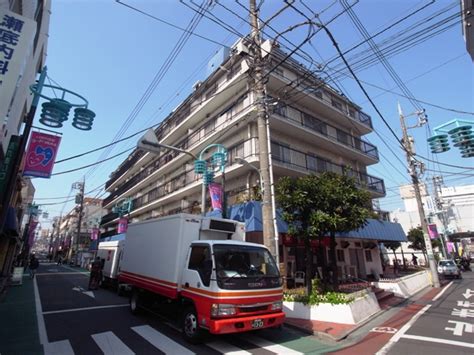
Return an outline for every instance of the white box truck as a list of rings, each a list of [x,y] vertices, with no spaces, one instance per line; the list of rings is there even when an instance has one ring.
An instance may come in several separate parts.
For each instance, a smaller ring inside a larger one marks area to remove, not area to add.
[[[128,288],[128,285],[119,283],[118,276],[120,263],[125,245],[125,237],[124,233],[119,235],[115,236],[106,241],[100,242],[98,246],[97,255],[101,260],[103,266],[102,273],[103,277],[102,282],[102,286],[110,286],[118,291],[119,295],[123,290]]]
[[[181,310],[183,335],[189,342],[198,342],[204,329],[213,334],[234,333],[279,326],[283,323],[285,315],[282,309],[282,283],[276,263],[267,248],[263,245],[245,242],[245,231],[244,224],[233,220],[219,219],[187,214],[180,214],[156,219],[130,224],[126,235],[126,246],[120,266],[119,281],[132,285],[130,308],[134,314],[151,299],[165,297],[169,301],[176,302]]]

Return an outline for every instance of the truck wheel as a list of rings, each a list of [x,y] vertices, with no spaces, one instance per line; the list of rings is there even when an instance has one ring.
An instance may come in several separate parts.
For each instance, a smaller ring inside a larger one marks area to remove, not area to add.
[[[135,315],[140,313],[139,302],[139,293],[137,289],[134,289],[131,295],[130,300],[130,309],[131,313]]]
[[[196,312],[194,307],[191,306],[186,308],[183,314],[182,325],[182,329],[185,340],[193,344],[197,344],[201,342],[202,338],[202,329],[200,329],[198,322],[197,312]]]

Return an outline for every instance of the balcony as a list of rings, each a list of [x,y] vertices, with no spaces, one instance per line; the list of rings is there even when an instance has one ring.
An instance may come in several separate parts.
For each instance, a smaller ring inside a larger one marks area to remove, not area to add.
[[[377,195],[378,197],[385,196],[385,188],[383,180],[365,173],[356,171],[351,169],[347,170],[347,166],[336,164],[315,155],[307,154],[298,150],[292,149],[287,146],[274,142],[272,142],[272,158],[274,162],[281,166],[294,170],[301,170],[305,172],[312,173],[333,172],[338,174],[342,174],[346,171],[350,176],[354,177],[358,186],[362,188],[365,188]]]
[[[120,166],[118,170],[114,172],[110,178],[106,183],[105,186],[105,190],[109,187],[132,166],[146,153],[142,151],[139,151],[139,150],[134,152],[132,156],[121,166]]]
[[[289,76],[290,70],[278,68],[281,70],[274,70],[269,79],[268,89],[272,92],[278,92],[283,89],[290,90],[298,102],[308,107],[315,107],[322,115],[336,119],[343,125],[349,127],[356,125],[361,134],[371,133],[373,129],[371,117],[349,102],[339,93],[328,85],[317,78],[310,79],[311,75],[306,81],[300,82]],[[301,70],[301,66],[298,68],[293,68],[292,71]],[[291,85],[289,89],[287,85]]]
[[[310,130],[334,142],[338,143],[355,150],[371,159],[364,161],[367,164],[373,163],[379,161],[379,157],[377,147],[357,137],[351,135],[321,120],[314,116],[300,110],[292,106],[288,106],[281,102],[274,110],[274,113],[286,120]]]
[[[174,145],[179,148],[192,151],[192,149],[201,144],[213,134],[227,128],[230,122],[245,111],[249,109],[252,105],[244,106],[244,100],[247,95],[243,95],[231,105],[226,108],[194,131],[186,136]],[[171,151],[159,157],[151,162],[137,174],[121,185],[106,198],[103,200],[103,207],[107,206],[115,199],[122,195],[145,179],[170,162],[182,153]],[[122,174],[126,171],[125,167],[130,168],[136,161],[132,163],[132,159],[121,168]],[[120,174],[113,174],[118,178]],[[111,182],[109,186],[113,183]]]

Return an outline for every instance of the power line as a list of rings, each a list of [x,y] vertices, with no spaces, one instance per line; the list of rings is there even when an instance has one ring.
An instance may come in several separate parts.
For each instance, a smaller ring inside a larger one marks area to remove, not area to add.
[[[117,4],[122,5],[135,11],[153,19],[176,29],[178,29],[193,36],[197,37],[218,45],[226,47],[227,46],[217,41],[196,33],[185,28],[183,28],[167,21],[157,17],[137,8],[125,3],[124,3],[120,0],[115,0]]]
[[[95,163],[90,164],[77,168],[69,170],[51,174],[51,176],[61,175],[64,174],[74,172],[80,170],[97,165],[109,160],[113,159],[135,148],[129,148],[131,149],[126,149],[126,150],[119,153],[111,157],[106,158],[100,161],[96,161]]]

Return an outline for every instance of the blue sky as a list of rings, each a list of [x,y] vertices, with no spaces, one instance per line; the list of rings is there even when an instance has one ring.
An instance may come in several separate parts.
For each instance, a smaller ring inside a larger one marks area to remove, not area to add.
[[[196,36],[190,38],[174,62],[139,111],[134,110],[181,35],[181,31],[130,9],[111,0],[53,0],[47,57],[48,75],[57,83],[86,97],[89,101],[89,107],[97,113],[92,131],[86,132],[75,130],[68,120],[62,129],[63,139],[56,161],[111,143],[132,112],[137,113],[123,135],[127,136],[161,121],[191,92],[193,83],[206,77],[206,63],[219,46]],[[473,168],[473,159],[462,159],[457,148],[436,156],[430,155],[425,141],[432,133],[428,131],[455,118],[473,120],[474,116],[457,113],[446,109],[473,112],[473,64],[466,50],[460,23],[449,22],[454,25],[441,33],[397,54],[386,56],[389,62],[417,100],[447,108],[440,109],[424,103],[430,126],[409,130],[415,139],[417,154],[440,162]],[[354,81],[347,76],[342,76],[335,83],[345,94],[371,116],[376,132],[363,137],[377,146],[380,154],[380,163],[369,168],[370,174],[384,179],[388,196],[380,201],[383,209],[390,210],[402,206],[398,193],[398,186],[409,182],[402,151],[395,139]],[[459,11],[459,1],[401,0],[396,1],[352,0],[353,10],[370,34],[376,33],[402,17],[423,7],[419,12],[374,39],[376,43],[386,40],[395,43],[401,31],[443,9],[443,13],[425,24],[429,25]],[[51,217],[70,210],[75,202],[64,202],[71,192],[71,185],[85,177],[86,191],[96,190],[88,196],[106,197],[99,188],[107,181],[109,175],[127,155],[123,154],[94,168],[54,176],[50,179],[33,179],[36,189],[36,200]],[[401,132],[397,108],[399,100],[406,114],[414,112],[415,108],[406,98],[378,89],[374,85],[397,92],[401,92],[379,61],[372,66],[355,72],[391,128],[400,138]],[[231,45],[237,40],[237,33],[245,34],[249,32],[249,24],[224,8],[220,3],[246,20],[249,13],[234,0],[221,0],[211,8],[211,13],[232,27],[232,33],[206,18],[201,19],[195,32],[222,44]],[[123,0],[123,2],[180,27],[186,27],[195,13],[180,2],[173,0],[145,1]],[[364,39],[345,12],[327,26],[344,52]],[[324,23],[343,10],[341,1],[296,0],[295,5],[308,15],[312,9]],[[321,31],[301,48],[317,62],[324,62],[337,54],[325,33]],[[460,185],[470,183],[473,178],[467,175],[451,175],[464,170],[426,162],[427,171],[423,177],[430,180],[433,175],[443,171],[447,185]],[[270,23],[273,29],[280,32],[306,19],[292,9],[287,9]],[[83,157],[56,164],[53,174],[93,163],[100,159],[103,150]],[[290,42],[280,41],[289,47],[302,42],[309,30],[306,25],[284,35]],[[266,19],[283,6],[283,1],[267,0],[263,2],[261,18]],[[136,145],[137,137],[115,145],[109,157]],[[333,69],[344,70],[344,65],[338,60],[330,64],[322,75],[337,78]],[[354,54],[370,48],[364,44],[346,55],[350,63],[355,63]],[[275,33],[268,27],[264,34],[274,37]],[[413,116],[407,123],[411,125],[416,122]],[[240,0],[241,4],[248,6],[248,0]],[[302,57],[295,58],[304,63]]]

